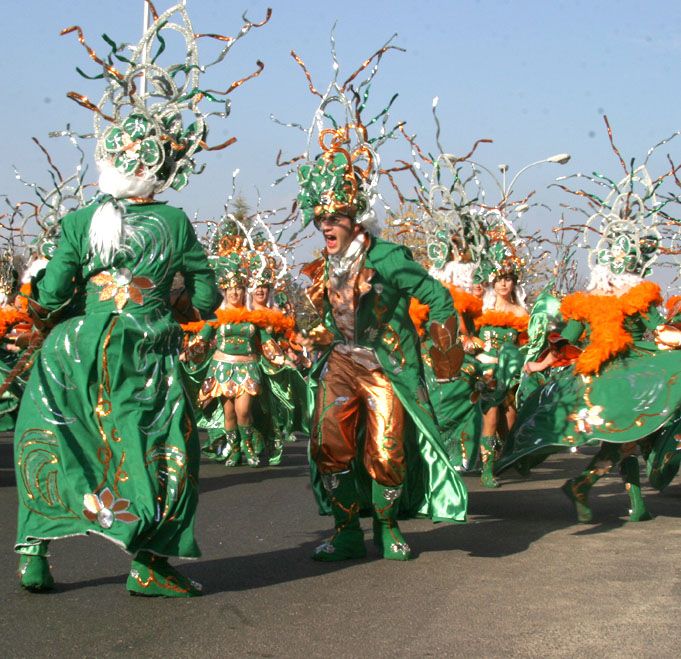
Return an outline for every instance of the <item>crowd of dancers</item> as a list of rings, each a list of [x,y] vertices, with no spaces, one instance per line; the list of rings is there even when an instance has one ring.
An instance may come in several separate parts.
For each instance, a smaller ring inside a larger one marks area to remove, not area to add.
[[[370,86],[390,41],[343,81],[337,63],[326,91],[318,92],[302,59],[294,53],[313,94],[321,98],[303,153],[284,163],[298,179],[295,209],[281,221],[273,211],[237,215],[227,206],[222,218],[194,223],[182,211],[155,199],[164,189],[181,189],[199,169],[194,157],[217,148],[207,145],[207,118],[200,103],[218,102],[247,79],[234,82],[223,94],[202,88],[200,76],[223,61],[234,42],[265,23],[246,21],[236,38],[196,34],[182,4],[158,15],[150,2],[153,21],[140,43],[127,55],[111,40],[109,56],[100,57],[79,36],[108,85],[99,105],[72,91],[69,96],[94,113],[98,187],[89,197],[81,179],[60,179],[56,189],[29,206],[35,231],[30,239],[21,203],[2,223],[6,245],[0,263],[3,306],[0,310],[0,429],[13,430],[19,507],[16,547],[22,586],[36,592],[54,587],[47,557],[51,540],[94,533],[114,541],[133,556],[126,589],[138,595],[180,597],[198,596],[202,588],[169,564],[168,557],[198,557],[194,528],[200,455],[229,467],[280,465],[288,442],[309,436],[310,474],[319,511],[334,516],[334,534],[314,551],[314,560],[338,562],[367,555],[360,517],[372,517],[374,542],[385,559],[408,560],[412,555],[397,520],[417,516],[437,521],[466,522],[465,474],[479,474],[483,487],[499,488],[498,475],[512,466],[526,476],[550,454],[591,446],[598,448],[586,468],[562,487],[581,522],[592,521],[588,493],[599,478],[618,466],[628,491],[631,521],[651,520],[640,490],[640,453],[651,485],[660,490],[672,482],[681,460],[681,300],[653,280],[661,264],[678,270],[677,169],[671,158],[657,177],[650,176],[652,148],[643,165],[626,164],[609,134],[622,176],[562,177],[561,190],[584,201],[580,222],[556,222],[554,242],[524,232],[521,217],[534,207],[530,194],[516,198],[514,188],[472,159],[480,142],[465,156],[450,155],[437,140],[438,157],[421,148],[400,122],[390,128],[391,103],[367,119]],[[171,29],[187,41],[182,61],[161,65],[165,31]],[[317,230],[325,250],[298,271],[300,244]],[[197,36],[213,36],[223,47],[211,63],[198,64]],[[378,156],[387,141],[403,143],[409,155],[390,167]],[[383,231],[378,228],[377,203],[387,204],[384,181],[396,194]],[[565,165],[571,156],[560,153],[541,162]],[[71,212],[64,212],[67,183],[74,187]],[[583,289],[575,282],[587,266]]]

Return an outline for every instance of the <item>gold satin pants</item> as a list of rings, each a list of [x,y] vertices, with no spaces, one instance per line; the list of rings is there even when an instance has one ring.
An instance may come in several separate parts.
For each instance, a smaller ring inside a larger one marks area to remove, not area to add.
[[[381,485],[396,486],[402,484],[406,470],[403,441],[404,423],[404,409],[387,377],[381,370],[369,370],[353,361],[349,356],[334,351],[331,355],[320,380],[316,400],[311,437],[311,454],[322,474],[348,470],[358,451],[357,431],[359,420],[363,416],[365,424],[365,439],[362,459],[369,475]]]

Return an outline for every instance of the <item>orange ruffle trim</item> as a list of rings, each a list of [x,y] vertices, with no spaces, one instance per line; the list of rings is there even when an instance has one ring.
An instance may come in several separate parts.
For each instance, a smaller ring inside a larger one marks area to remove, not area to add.
[[[644,282],[635,286],[621,296],[598,295],[582,292],[572,294],[563,299],[561,306],[561,313],[564,318],[588,323],[590,328],[590,343],[575,362],[575,372],[585,375],[596,374],[605,362],[628,349],[633,343],[633,338],[624,328],[624,320],[628,316],[647,312],[651,305],[661,304],[662,300],[659,286],[652,282]]]
[[[474,317],[478,316],[482,311],[482,300],[476,297],[460,288],[450,284],[443,284],[449,291],[452,297],[457,312],[461,315],[469,313]],[[420,303],[416,298],[412,298],[410,302],[409,313],[412,321],[419,335],[423,336],[425,333],[424,325],[429,315],[429,305]]]
[[[209,321],[209,324],[214,327],[227,324],[232,324],[249,322],[261,328],[266,328],[274,333],[283,334],[287,335],[294,331],[295,325],[294,319],[277,310],[250,310],[246,308],[239,309],[218,309],[216,312],[217,321]],[[186,332],[195,333],[199,332],[205,325],[205,321],[188,322],[181,325],[182,329]]]
[[[507,327],[515,329],[519,332],[523,332],[528,329],[529,315],[520,316],[511,312],[507,312],[494,310],[487,310],[475,319],[475,328],[479,329],[484,326]]]
[[[24,324],[28,326],[32,326],[32,320],[27,314],[13,307],[8,306],[0,308],[0,340],[4,338],[11,328],[18,324]]]

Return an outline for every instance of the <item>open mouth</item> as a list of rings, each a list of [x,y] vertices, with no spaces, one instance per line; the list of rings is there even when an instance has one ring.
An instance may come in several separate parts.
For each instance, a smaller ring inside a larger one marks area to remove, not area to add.
[[[337,244],[337,240],[336,236],[329,234],[328,234],[324,236],[327,249],[334,249]]]

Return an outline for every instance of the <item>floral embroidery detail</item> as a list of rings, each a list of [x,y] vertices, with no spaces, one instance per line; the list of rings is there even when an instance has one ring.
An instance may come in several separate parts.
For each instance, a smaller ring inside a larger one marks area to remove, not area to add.
[[[138,521],[140,518],[128,510],[131,502],[127,499],[116,499],[109,488],[105,488],[99,496],[93,493],[84,494],[83,501],[84,508],[83,513],[86,518],[93,522],[98,522],[101,527],[105,529],[111,528],[115,521],[120,521],[128,524]]]
[[[143,295],[142,291],[154,288],[154,283],[148,277],[133,277],[131,271],[126,268],[122,268],[111,273],[106,271],[99,273],[91,278],[91,281],[98,286],[102,287],[99,297],[99,301],[107,301],[113,299],[116,307],[118,311],[122,310],[129,300],[139,305],[143,305]]]
[[[593,433],[593,426],[602,426],[605,422],[604,420],[600,415],[604,408],[598,405],[581,409],[577,413],[571,414],[568,418],[575,423],[576,429],[582,433]]]

